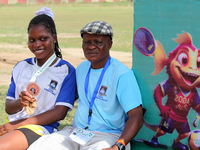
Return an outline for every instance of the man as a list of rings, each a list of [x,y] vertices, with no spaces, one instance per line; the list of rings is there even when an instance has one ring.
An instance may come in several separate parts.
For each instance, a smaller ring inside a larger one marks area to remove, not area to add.
[[[62,130],[53,134],[46,136],[46,135],[41,138],[30,147],[30,149],[44,149],[53,150],[57,149],[76,150],[118,150],[124,150],[126,145],[126,150],[130,150],[130,144],[128,144],[135,136],[143,124],[143,117],[142,104],[140,92],[138,85],[132,70],[124,65],[116,59],[110,57],[109,51],[112,46],[113,31],[111,26],[105,22],[101,21],[95,21],[86,25],[80,32],[81,36],[83,39],[82,47],[87,61],[82,62],[77,68],[76,71],[77,89],[79,98],[78,101],[78,107],[74,118],[73,127],[66,127]]]

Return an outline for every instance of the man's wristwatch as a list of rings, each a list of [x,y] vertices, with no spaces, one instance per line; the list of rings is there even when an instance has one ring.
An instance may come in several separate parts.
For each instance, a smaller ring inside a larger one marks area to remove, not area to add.
[[[117,143],[113,144],[117,146],[119,150],[125,150],[125,146],[121,143],[119,142],[115,142]]]

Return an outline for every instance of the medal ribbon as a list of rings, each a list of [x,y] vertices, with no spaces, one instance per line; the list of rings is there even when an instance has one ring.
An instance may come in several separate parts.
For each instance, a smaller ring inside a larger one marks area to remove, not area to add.
[[[92,107],[94,103],[95,98],[101,83],[104,75],[106,71],[110,64],[110,60],[111,58],[110,56],[104,67],[101,73],[97,83],[94,91],[92,96],[91,103],[89,100],[87,94],[88,96],[88,91],[89,79],[91,67],[89,69],[86,77],[85,84],[85,94],[88,101],[90,105],[89,108],[88,123],[88,125],[85,129],[89,128],[90,123],[92,115]]]
[[[36,71],[35,69],[34,74],[32,77],[29,82],[35,82],[36,81],[36,77],[43,73],[51,64],[55,59],[56,57],[55,52],[42,66],[39,70]],[[37,57],[36,59],[36,66],[37,64]]]

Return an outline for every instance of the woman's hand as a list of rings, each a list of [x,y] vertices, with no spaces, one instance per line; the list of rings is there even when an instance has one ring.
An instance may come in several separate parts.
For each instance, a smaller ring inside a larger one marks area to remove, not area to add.
[[[1,136],[16,129],[20,127],[21,126],[21,122],[24,120],[19,120],[17,121],[11,122],[4,124],[0,126],[0,136]]]
[[[6,107],[5,109],[6,111],[9,115],[14,114],[20,111],[21,109],[22,111],[22,108],[30,105],[33,101],[33,99],[34,97],[30,95],[27,91],[22,91],[19,96],[19,99],[17,100],[6,99]]]
[[[31,105],[29,104],[33,102],[34,97],[31,95],[26,91],[22,91],[19,96],[19,101],[21,106],[24,107]]]

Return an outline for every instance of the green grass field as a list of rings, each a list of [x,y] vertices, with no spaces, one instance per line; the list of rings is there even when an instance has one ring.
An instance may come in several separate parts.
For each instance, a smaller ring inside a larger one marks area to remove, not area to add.
[[[88,23],[92,21],[98,20],[102,20],[108,22],[113,28],[114,34],[113,45],[112,50],[121,51],[131,52],[132,50],[133,21],[133,2],[121,2],[109,3],[104,2],[102,3],[79,3],[61,4],[31,5],[14,5],[8,6],[4,5],[0,6],[0,44],[4,43],[15,44],[21,44],[26,46],[27,40],[27,27],[29,22],[34,16],[35,11],[38,10],[44,6],[50,7],[54,13],[55,19],[58,35],[63,33],[68,34],[72,33],[78,36],[74,38],[69,38],[59,37],[59,43],[61,48],[76,48],[81,47],[81,39],[79,36],[79,32],[82,27]],[[6,48],[0,50],[0,52],[7,50]]]
[[[46,6],[52,9],[54,13],[56,26],[58,35],[59,44],[61,48],[81,48],[81,39],[79,35],[79,31],[83,26],[92,21],[98,20],[102,20],[108,22],[113,28],[114,34],[113,45],[112,50],[130,52],[132,51],[133,29],[133,2],[123,1],[125,2],[120,2],[110,3],[106,2],[98,3],[80,3],[58,4],[32,5],[23,5],[19,4],[13,5],[0,5],[0,44],[14,44],[23,45],[27,48],[27,27],[29,22],[34,16],[35,11],[38,10],[44,6]],[[4,123],[6,118],[5,107],[5,99],[8,87],[8,85],[0,86],[0,125]],[[61,122],[60,129],[67,125],[72,125],[73,117],[76,109],[72,110],[74,111],[69,112],[65,119]],[[78,36],[73,38],[59,37],[60,34],[73,34]],[[16,52],[16,49],[9,49],[5,48],[0,48],[0,52]],[[75,104],[75,109],[77,106],[77,101]]]
[[[8,86],[0,86],[0,115],[1,113],[0,118],[0,124],[1,126],[4,122],[5,124],[5,119],[7,115],[6,116],[5,107],[5,99],[7,91]]]

